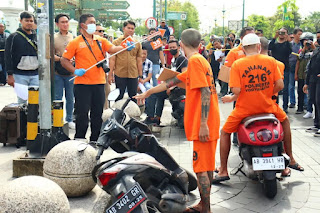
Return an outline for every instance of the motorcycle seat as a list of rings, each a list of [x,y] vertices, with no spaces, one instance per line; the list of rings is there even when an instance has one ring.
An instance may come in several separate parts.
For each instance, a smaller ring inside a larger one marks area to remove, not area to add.
[[[185,195],[181,194],[171,193],[165,193],[167,194],[163,194],[161,197],[161,199],[166,200],[171,200],[182,204],[186,202],[186,198]]]
[[[246,129],[250,124],[251,124],[257,121],[270,121],[279,123],[279,120],[274,116],[276,115],[269,113],[270,114],[266,113],[267,114],[259,114],[251,116],[248,117],[242,120],[242,122]]]

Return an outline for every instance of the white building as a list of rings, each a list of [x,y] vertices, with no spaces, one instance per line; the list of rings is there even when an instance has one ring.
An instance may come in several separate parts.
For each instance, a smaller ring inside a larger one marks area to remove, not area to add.
[[[23,10],[24,12],[24,0],[0,0],[1,1],[0,6],[0,12],[1,10],[4,16],[4,19],[1,18],[1,11],[0,14],[0,22],[1,20],[1,19],[4,20],[5,24],[6,24],[6,29],[10,31],[11,33],[16,31],[19,26],[19,15]],[[32,12],[35,10],[29,5],[29,11]]]

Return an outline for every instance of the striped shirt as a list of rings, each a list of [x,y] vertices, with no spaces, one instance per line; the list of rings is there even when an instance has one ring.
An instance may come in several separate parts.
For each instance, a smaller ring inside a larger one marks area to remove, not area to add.
[[[152,61],[151,61],[148,59],[146,59],[143,63],[143,79],[147,78],[149,73],[152,73],[152,68],[153,64]]]

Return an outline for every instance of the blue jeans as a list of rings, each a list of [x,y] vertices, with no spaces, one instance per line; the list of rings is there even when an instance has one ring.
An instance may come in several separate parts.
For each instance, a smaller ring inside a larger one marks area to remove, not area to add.
[[[296,104],[295,89],[295,66],[291,66],[290,64],[289,80],[289,95],[290,103],[295,105]]]
[[[158,85],[158,81],[156,76],[160,73],[160,65],[154,65],[156,64],[152,65],[152,82],[154,83],[152,83],[154,87]]]
[[[30,86],[35,86],[39,87],[39,76],[37,75],[25,75],[13,74],[13,77],[15,81],[15,83],[25,85],[29,87]],[[27,100],[25,100],[17,96],[19,105],[20,104],[24,104],[27,103]]]
[[[152,87],[150,83],[151,82],[146,82],[145,81],[144,86],[146,89],[147,90],[151,89]]]
[[[72,81],[68,81],[74,76],[63,76],[55,74],[54,81],[54,85],[55,97],[54,95],[55,100],[62,100],[63,94],[63,90],[65,89],[66,109],[66,121],[68,122],[72,122],[73,120],[74,99],[74,93],[73,91],[74,87],[74,83],[72,79]]]
[[[289,70],[285,70],[284,75],[284,81],[283,96],[283,110],[287,110],[288,106],[289,96],[289,89],[288,91],[289,83]]]

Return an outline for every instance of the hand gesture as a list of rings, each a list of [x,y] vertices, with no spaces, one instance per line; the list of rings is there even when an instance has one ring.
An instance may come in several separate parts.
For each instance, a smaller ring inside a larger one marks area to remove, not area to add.
[[[274,39],[277,39],[279,36],[279,30],[277,30],[275,34]]]
[[[205,142],[209,141],[209,129],[207,123],[201,123],[200,126],[199,135],[199,139],[201,142]]]
[[[138,94],[132,98],[135,98],[137,101],[146,99],[147,98],[151,95],[148,94],[148,91],[145,92],[140,94]]]

